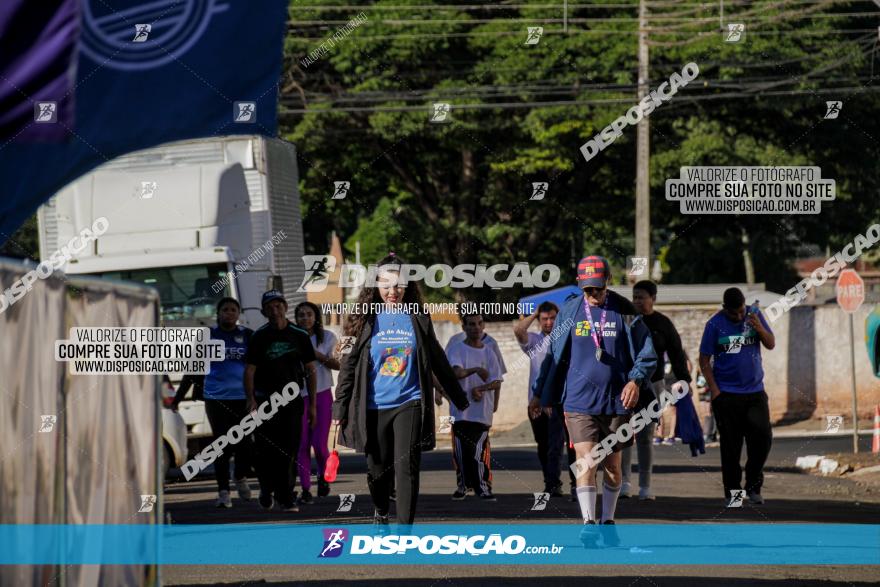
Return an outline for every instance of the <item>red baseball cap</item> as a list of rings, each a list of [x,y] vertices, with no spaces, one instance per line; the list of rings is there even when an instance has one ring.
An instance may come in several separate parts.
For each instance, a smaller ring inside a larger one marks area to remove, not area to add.
[[[585,257],[578,262],[577,269],[577,284],[579,288],[592,287],[605,287],[607,282],[611,278],[610,269],[607,261],[604,257],[592,255]]]

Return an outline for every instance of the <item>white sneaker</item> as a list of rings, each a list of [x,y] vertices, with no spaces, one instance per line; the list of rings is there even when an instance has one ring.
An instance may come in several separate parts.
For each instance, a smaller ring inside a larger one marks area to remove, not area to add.
[[[639,501],[645,501],[650,500],[652,501],[656,499],[652,492],[651,492],[650,488],[640,488],[639,493]]]
[[[235,481],[238,495],[239,499],[246,501],[250,501],[252,497],[252,493],[246,478]]]
[[[216,508],[231,508],[232,506],[231,498],[228,490],[219,491],[217,500],[215,502]]]
[[[624,481],[621,486],[620,492],[618,497],[622,499],[628,499],[631,495],[631,483]]]
[[[749,501],[753,504],[764,504],[764,500],[761,494],[757,492],[749,492],[748,497]]]

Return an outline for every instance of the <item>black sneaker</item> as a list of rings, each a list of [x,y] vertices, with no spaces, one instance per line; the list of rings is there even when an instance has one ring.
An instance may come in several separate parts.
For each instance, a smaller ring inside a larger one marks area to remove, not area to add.
[[[279,509],[284,512],[298,512],[300,511],[298,507],[295,502],[283,503],[279,503]]]
[[[545,487],[544,492],[549,494],[550,497],[564,497],[563,487],[561,483],[552,487]]]
[[[327,497],[330,493],[330,484],[321,477],[318,479],[318,483],[317,496],[320,497]]]
[[[389,520],[389,516],[387,514],[383,516],[378,513],[378,511],[375,511],[374,514],[373,531],[374,535],[379,535],[384,536],[390,534]]]
[[[313,504],[313,499],[312,495],[309,490],[304,490],[301,495],[298,501],[302,504]]]
[[[605,546],[620,546],[620,539],[617,533],[614,520],[605,520],[599,528]]]
[[[265,493],[261,492],[259,498],[259,503],[261,507],[265,510],[271,510],[274,505],[274,499],[270,493]]]
[[[467,493],[466,491],[462,491],[457,489],[452,495],[452,500],[459,501],[463,500],[467,497]]]
[[[490,501],[494,502],[498,500],[497,499],[491,492],[488,492],[482,493],[478,495],[478,498],[484,501]]]

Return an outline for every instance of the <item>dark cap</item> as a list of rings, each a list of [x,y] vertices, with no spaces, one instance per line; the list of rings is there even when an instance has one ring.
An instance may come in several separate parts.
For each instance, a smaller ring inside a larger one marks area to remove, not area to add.
[[[577,268],[577,284],[579,288],[592,287],[605,287],[611,276],[609,266],[607,260],[600,256],[587,256],[579,261]]]
[[[283,301],[286,306],[287,302],[282,292],[278,290],[273,289],[265,292],[262,296],[261,305],[263,307],[269,302],[273,300],[279,299]]]

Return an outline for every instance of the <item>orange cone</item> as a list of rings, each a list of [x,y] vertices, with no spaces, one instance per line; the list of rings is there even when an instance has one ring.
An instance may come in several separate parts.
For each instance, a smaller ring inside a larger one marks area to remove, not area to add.
[[[874,425],[873,430],[872,453],[880,453],[880,405],[875,406]]]

